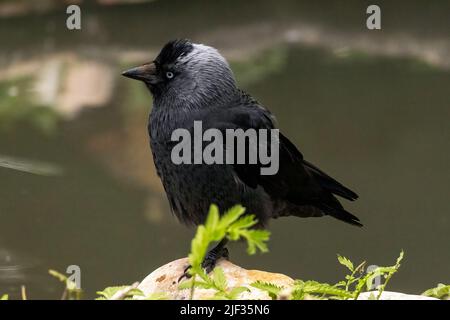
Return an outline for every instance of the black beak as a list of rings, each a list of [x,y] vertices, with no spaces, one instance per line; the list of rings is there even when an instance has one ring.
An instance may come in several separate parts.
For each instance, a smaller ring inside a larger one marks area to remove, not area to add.
[[[148,63],[122,72],[122,75],[129,78],[142,81],[149,82],[151,83],[156,81],[157,79],[156,65],[152,62],[152,63]]]

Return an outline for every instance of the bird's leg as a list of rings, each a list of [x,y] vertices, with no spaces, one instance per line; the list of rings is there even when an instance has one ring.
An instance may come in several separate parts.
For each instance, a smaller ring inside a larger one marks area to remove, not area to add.
[[[207,253],[202,263],[202,266],[206,273],[210,273],[214,268],[216,265],[217,261],[221,259],[222,258],[229,259],[229,253],[227,248],[225,247],[228,242],[228,239],[223,239],[212,249]],[[189,278],[191,277],[187,270],[189,270],[191,266],[188,266],[184,271],[183,275],[180,277],[178,281],[179,281],[184,278],[184,277]]]
[[[222,258],[229,259],[229,253],[227,248],[225,247],[228,241],[227,239],[222,239],[224,240],[220,241],[218,245],[212,249],[206,254],[205,258],[202,263],[202,266],[206,273],[207,273],[211,272],[214,268],[218,260]]]

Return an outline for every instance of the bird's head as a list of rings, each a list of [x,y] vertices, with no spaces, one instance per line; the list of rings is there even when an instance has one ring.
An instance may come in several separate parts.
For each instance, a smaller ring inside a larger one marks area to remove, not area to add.
[[[215,49],[205,45],[192,43],[187,40],[174,40],[166,44],[162,49],[158,56],[151,62],[128,70],[122,73],[124,76],[144,82],[151,92],[156,101],[165,101],[175,105],[208,105],[212,101],[216,101],[231,96],[236,90],[236,86],[233,74],[225,58]]]

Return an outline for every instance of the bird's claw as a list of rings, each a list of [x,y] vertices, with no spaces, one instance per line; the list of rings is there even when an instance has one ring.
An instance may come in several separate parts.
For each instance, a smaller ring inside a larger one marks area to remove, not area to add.
[[[188,271],[191,267],[189,264],[184,270],[182,275],[178,278],[178,283],[182,281],[184,279],[182,278],[190,279],[191,277],[191,276]]]
[[[222,258],[229,259],[229,253],[227,248],[221,248],[221,250],[217,252],[213,250],[209,251],[206,256],[202,263],[202,267],[207,275],[208,274],[215,268],[215,267],[218,261]],[[179,282],[184,279],[182,278],[190,279],[191,277],[189,270],[191,267],[189,264],[184,270],[182,275],[179,277],[178,282]]]

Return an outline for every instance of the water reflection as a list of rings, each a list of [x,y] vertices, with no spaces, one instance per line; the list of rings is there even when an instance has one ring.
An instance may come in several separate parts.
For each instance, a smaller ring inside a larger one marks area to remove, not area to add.
[[[448,279],[448,214],[450,207],[446,200],[449,187],[450,131],[448,126],[450,73],[449,36],[440,19],[432,19],[424,12],[428,30],[410,26],[408,18],[420,15],[421,7],[412,5],[406,9],[404,25],[395,23],[388,14],[383,33],[369,34],[359,26],[361,4],[335,7],[289,0],[274,9],[271,1],[263,1],[260,7],[230,0],[239,10],[230,12],[222,2],[193,1],[188,9],[179,1],[159,1],[151,3],[87,7],[86,28],[79,34],[55,27],[64,22],[61,7],[50,5],[37,15],[31,8],[6,17],[4,6],[0,5],[0,37],[4,45],[0,49],[0,152],[11,166],[30,168],[29,164],[50,164],[63,169],[58,175],[40,176],[7,169],[0,164],[0,293],[7,292],[17,299],[20,285],[26,284],[31,298],[58,298],[60,286],[46,274],[48,268],[64,271],[71,264],[81,265],[82,283],[89,296],[106,285],[129,283],[139,279],[161,264],[187,254],[192,231],[180,226],[171,215],[160,183],[155,173],[148,144],[146,124],[151,103],[150,96],[142,85],[121,79],[120,73],[125,67],[150,60],[166,40],[180,36],[215,45],[229,58],[239,83],[276,114],[281,127],[303,151],[307,157],[359,192],[362,199],[349,207],[365,222],[365,229],[356,230],[329,219],[283,219],[272,223],[271,254],[248,258],[240,244],[231,249],[232,258],[245,266],[288,273],[295,277],[310,278],[331,282],[342,275],[335,261],[335,253],[381,265],[391,263],[402,247],[406,252],[406,262],[392,283],[393,288],[416,292]],[[169,17],[166,13],[170,4],[183,9]],[[427,8],[433,14],[447,8],[443,5]],[[385,3],[386,9],[399,10],[394,4]],[[347,19],[339,19],[332,15],[337,12]]]

